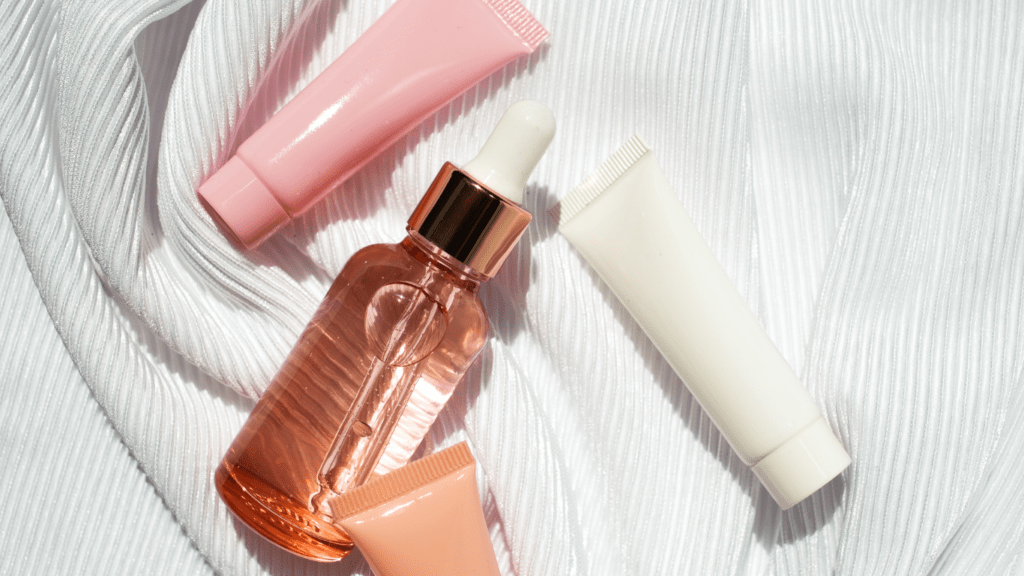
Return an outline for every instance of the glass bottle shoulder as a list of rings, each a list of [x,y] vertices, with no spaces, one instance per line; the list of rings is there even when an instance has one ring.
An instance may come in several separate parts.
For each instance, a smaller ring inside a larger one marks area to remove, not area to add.
[[[377,244],[366,246],[353,254],[332,284],[325,299],[325,303],[333,299],[344,298],[346,292],[357,292],[366,297],[377,292],[381,287],[394,283],[410,284],[418,287],[443,307],[451,322],[453,315],[477,316],[485,332],[487,323],[485,311],[478,295],[478,283],[469,280],[457,272],[453,272],[428,254],[406,241],[398,244]]]

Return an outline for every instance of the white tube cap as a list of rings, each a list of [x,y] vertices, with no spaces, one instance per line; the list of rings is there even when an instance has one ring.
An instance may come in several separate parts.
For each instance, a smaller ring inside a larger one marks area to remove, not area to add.
[[[837,476],[848,467],[852,460],[823,418],[818,418],[809,426],[753,466],[753,471],[782,509],[788,509],[809,496]]]
[[[524,187],[531,173],[550,143],[555,133],[555,121],[552,112],[539,102],[524,99],[509,107],[496,126],[476,157],[463,166],[462,170],[478,181],[507,199],[518,204],[522,203]]]

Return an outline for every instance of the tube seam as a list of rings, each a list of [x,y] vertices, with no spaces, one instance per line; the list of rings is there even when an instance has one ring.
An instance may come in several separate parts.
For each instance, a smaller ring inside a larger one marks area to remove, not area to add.
[[[566,195],[560,202],[559,227],[563,226],[603,192],[616,180],[620,177],[646,153],[651,150],[639,135],[634,135],[593,172],[580,184]]]
[[[535,50],[549,35],[540,22],[517,0],[487,0],[487,3],[501,20],[529,47],[530,51]]]

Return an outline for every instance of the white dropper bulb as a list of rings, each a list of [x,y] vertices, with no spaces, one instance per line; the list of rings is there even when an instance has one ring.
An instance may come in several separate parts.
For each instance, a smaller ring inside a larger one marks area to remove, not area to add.
[[[550,143],[555,133],[555,123],[553,113],[544,105],[536,101],[522,100],[508,108],[475,158],[463,166],[462,170],[508,200],[521,204],[523,199],[523,190],[531,173]]]

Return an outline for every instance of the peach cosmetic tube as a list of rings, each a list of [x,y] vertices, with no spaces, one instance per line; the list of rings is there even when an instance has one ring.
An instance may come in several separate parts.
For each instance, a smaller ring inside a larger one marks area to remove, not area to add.
[[[517,0],[398,0],[365,33],[309,85],[240,146],[232,158],[199,187],[200,200],[224,232],[243,248],[253,249],[332,190],[388,146],[469,87],[518,56],[533,52],[548,34]]]
[[[663,172],[647,145],[636,135],[560,202],[559,231],[571,242],[610,287],[675,370],[745,464],[749,465],[782,509],[788,509],[823,486],[849,466],[851,460],[799,380],[768,337],[674,195]]]
[[[475,475],[475,461],[467,445],[461,443],[376,478],[340,496],[337,509],[340,525],[352,538],[377,576],[394,576],[465,575],[496,576],[500,574],[480,503]]]

